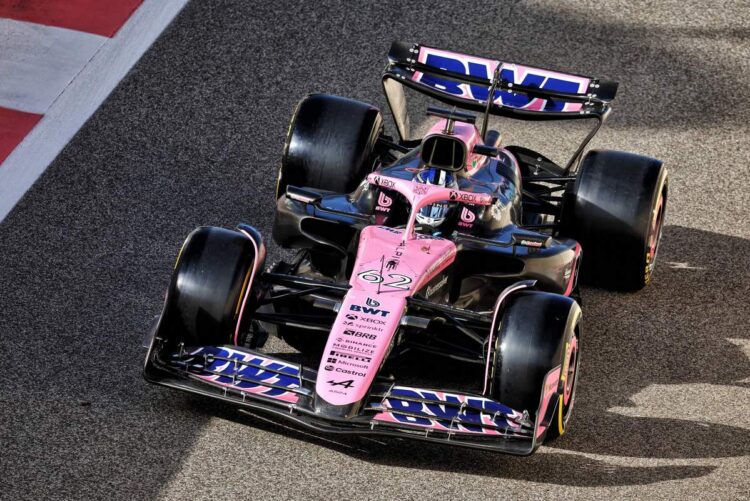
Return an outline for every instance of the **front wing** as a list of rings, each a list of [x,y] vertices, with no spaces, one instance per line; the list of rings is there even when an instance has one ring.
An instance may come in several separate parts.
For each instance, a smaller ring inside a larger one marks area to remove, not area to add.
[[[315,385],[318,375],[316,370],[264,354],[232,346],[179,347],[172,350],[166,350],[157,335],[151,341],[143,375],[149,382],[227,401],[244,408],[263,412],[320,432],[336,434],[375,435],[417,439],[521,455],[531,454],[541,442],[545,430],[555,414],[554,406],[546,411],[543,419],[531,422],[526,414],[481,396],[400,386],[389,380],[376,380],[357,414],[351,418],[342,418],[325,415],[325,410],[315,407]]]

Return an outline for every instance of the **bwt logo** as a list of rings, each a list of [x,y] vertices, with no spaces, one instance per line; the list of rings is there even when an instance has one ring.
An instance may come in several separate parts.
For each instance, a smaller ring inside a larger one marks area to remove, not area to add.
[[[392,205],[393,201],[393,199],[385,194],[386,193],[381,192],[379,195],[378,200],[378,205],[382,207],[383,208],[388,208]]]
[[[472,223],[475,221],[476,217],[475,213],[469,209],[463,206],[460,217],[461,221],[462,221],[466,223]]]
[[[446,423],[460,417],[460,426],[467,430],[482,433],[486,431],[481,425],[490,422],[500,427],[511,427],[512,425],[505,420],[505,416],[515,415],[513,410],[499,403],[486,399],[455,395],[446,393],[440,394],[423,390],[403,388],[394,388],[386,401],[388,406],[393,412],[392,416],[399,422],[427,426],[432,426],[434,417]],[[464,402],[470,405],[464,410],[461,404]],[[424,403],[416,400],[427,400]]]
[[[500,78],[505,81],[524,86],[569,93],[583,93],[581,87],[588,85],[589,79],[573,76],[566,80],[564,75],[539,69],[523,67],[502,67],[500,73]],[[465,56],[459,59],[441,51],[440,53],[428,52],[424,64],[428,66],[460,74],[483,78],[491,80],[498,62]],[[489,96],[488,86],[461,83],[434,75],[422,74],[416,80],[440,91],[485,102]],[[517,108],[525,108],[537,99],[521,93],[516,94],[508,90],[496,90],[492,100],[497,104]],[[547,100],[540,111],[572,111],[565,109],[566,102]],[[523,79],[519,81],[517,71],[523,75]],[[422,51],[429,50],[423,47]]]
[[[299,387],[299,372],[297,368],[271,359],[250,356],[230,349],[218,349],[209,347],[191,355],[196,356],[204,355],[206,362],[204,369],[205,373],[211,374],[215,381],[221,383],[230,383],[239,390],[246,390],[259,387],[267,387],[262,393],[268,396],[277,396],[283,394],[285,389],[293,389]],[[273,387],[265,386],[272,383]]]
[[[384,317],[388,316],[391,313],[388,311],[375,308],[381,304],[377,301],[367,298],[366,304],[369,306],[363,306],[354,304],[350,305],[350,310],[367,314]]]

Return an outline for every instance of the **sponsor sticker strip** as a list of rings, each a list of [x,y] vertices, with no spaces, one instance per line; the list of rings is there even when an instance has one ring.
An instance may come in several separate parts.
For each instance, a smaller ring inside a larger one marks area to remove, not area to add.
[[[255,354],[251,354],[225,347],[202,347],[188,354],[175,353],[172,357],[171,364],[186,369],[197,378],[220,387],[233,390],[242,394],[249,393],[268,397],[290,403],[295,403],[300,399],[295,390],[300,389],[300,367],[292,364]]]
[[[523,429],[522,422],[526,419],[524,415],[502,404],[486,398],[404,387],[394,387],[380,403],[372,403],[370,409],[382,411],[373,417],[374,421],[414,426],[442,431],[472,433],[492,435],[518,434],[527,435],[531,431]],[[530,424],[524,423],[528,429]]]

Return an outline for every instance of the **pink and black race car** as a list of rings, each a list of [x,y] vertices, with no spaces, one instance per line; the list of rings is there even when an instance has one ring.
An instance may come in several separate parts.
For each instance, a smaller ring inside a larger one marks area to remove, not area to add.
[[[399,138],[385,136],[381,111],[365,103],[325,94],[308,95],[298,104],[291,121],[279,173],[273,238],[282,248],[299,249],[294,259],[265,268],[265,247],[258,231],[243,223],[235,230],[201,226],[188,236],[178,257],[161,316],[151,335],[144,373],[147,381],[219,399],[324,432],[411,438],[525,455],[566,431],[574,405],[581,345],[579,279],[608,289],[637,290],[648,284],[655,263],[667,199],[667,172],[659,160],[620,151],[583,151],[609,113],[617,83],[445,51],[415,44],[393,43],[382,81]],[[502,145],[500,133],[487,127],[491,115],[528,120],[593,119],[596,126],[564,167],[525,147]],[[412,90],[449,105],[452,109],[428,108],[430,130],[419,140],[410,139],[405,90]],[[452,362],[431,367],[437,372],[461,371],[459,381],[434,389],[425,367],[419,384],[401,376],[405,358],[448,357]],[[301,354],[282,356],[261,351],[270,333],[283,339]],[[481,131],[470,111],[484,115]]]

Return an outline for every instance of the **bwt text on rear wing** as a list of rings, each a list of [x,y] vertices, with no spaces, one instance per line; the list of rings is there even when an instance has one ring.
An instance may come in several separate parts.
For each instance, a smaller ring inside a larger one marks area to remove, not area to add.
[[[614,99],[618,86],[617,82],[601,80],[597,78],[560,72],[447,51],[417,44],[394,42],[388,54],[389,62],[382,76],[385,93],[402,139],[406,139],[409,134],[403,86],[408,87],[442,102],[461,108],[485,113],[485,124],[487,115],[505,116],[525,120],[558,120],[582,118],[598,118],[600,123],[609,111],[609,103]]]

